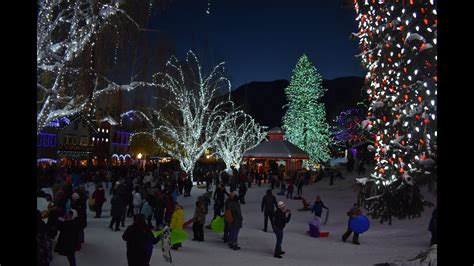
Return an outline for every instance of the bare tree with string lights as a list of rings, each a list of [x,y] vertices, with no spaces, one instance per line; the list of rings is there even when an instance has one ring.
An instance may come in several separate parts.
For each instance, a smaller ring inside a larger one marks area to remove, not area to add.
[[[246,114],[242,111],[234,111],[225,127],[226,134],[221,135],[221,137],[216,139],[214,149],[217,155],[222,158],[226,166],[226,170],[230,170],[232,166],[239,170],[243,154],[248,150],[259,144],[266,136],[267,132],[265,131],[265,127],[260,126],[250,115]]]
[[[198,159],[203,155],[206,150],[214,145],[216,140],[229,133],[226,126],[233,115],[233,104],[229,98],[223,99],[218,97],[220,92],[229,92],[230,98],[231,83],[224,75],[224,63],[217,64],[207,77],[203,77],[197,57],[193,52],[189,50],[185,61],[181,62],[173,55],[166,65],[166,71],[155,74],[154,81],[160,89],[165,91],[161,97],[157,98],[159,109],[137,110],[130,110],[121,116],[136,116],[147,123],[147,130],[133,133],[132,137],[141,134],[149,135],[170,155],[178,160],[182,169],[192,178],[193,170]]]
[[[97,42],[114,34],[119,37],[121,28],[125,33],[129,31],[129,27],[140,29],[140,23],[127,13],[123,7],[128,7],[130,12],[150,14],[156,0],[143,1],[139,3],[128,3],[123,0],[104,1],[86,0],[38,0],[37,23],[37,128],[38,132],[58,118],[70,116],[93,108],[93,103],[105,94],[122,90],[129,91],[141,86],[154,85],[143,82],[131,82],[125,85],[118,84],[98,73],[95,68],[96,62],[95,54],[103,55],[110,50],[114,51],[116,61],[117,53],[117,47],[104,47],[99,54],[95,52]],[[140,14],[139,19],[143,20],[144,14]]]

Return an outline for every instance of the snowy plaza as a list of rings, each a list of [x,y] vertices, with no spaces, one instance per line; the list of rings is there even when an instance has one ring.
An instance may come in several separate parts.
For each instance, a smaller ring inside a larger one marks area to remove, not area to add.
[[[38,0],[36,7],[36,198],[36,266],[59,266],[242,265],[370,265],[378,266],[438,265],[438,72],[437,57],[438,27],[437,0],[388,1],[374,0],[281,1],[277,0]],[[264,219],[270,217],[268,229],[264,229]]]
[[[286,196],[277,196],[278,189],[272,190],[278,200],[283,200],[291,210],[292,218],[285,228],[282,247],[286,253],[282,259],[273,258],[273,251],[276,239],[270,228],[267,233],[263,232],[263,215],[260,211],[260,204],[268,185],[257,186],[253,184],[246,196],[246,204],[241,206],[243,214],[243,227],[240,232],[239,243],[242,249],[237,251],[232,250],[222,241],[222,234],[218,234],[204,228],[204,242],[191,241],[192,235],[191,225],[185,228],[189,238],[178,251],[171,250],[174,265],[309,265],[373,265],[377,263],[404,261],[429,248],[430,234],[427,229],[433,208],[427,208],[420,218],[409,220],[394,220],[391,226],[386,223],[380,224],[378,220],[370,219],[370,230],[360,235],[360,245],[353,245],[350,238],[345,243],[340,240],[347,227],[347,211],[352,205],[356,196],[353,186],[355,174],[347,176],[345,180],[336,180],[334,186],[329,186],[327,178],[303,187],[303,197],[313,202],[316,195],[320,195],[324,203],[330,210],[328,221],[320,230],[329,232],[329,238],[313,238],[306,234],[309,221],[315,216],[308,211],[298,211],[302,206],[302,200],[286,199]],[[126,253],[126,243],[121,238],[125,228],[117,232],[112,231],[107,227],[110,221],[110,196],[106,195],[108,200],[104,205],[103,218],[93,219],[94,213],[88,210],[88,225],[85,231],[85,242],[76,254],[78,265],[99,266],[104,265],[127,266]],[[178,202],[184,206],[185,220],[193,217],[195,198],[206,191],[194,187],[189,198],[178,197]],[[149,265],[172,265],[163,259],[161,248],[156,245]],[[54,253],[51,266],[67,265],[67,258]],[[432,194],[424,193],[426,200],[436,203],[436,199]],[[211,221],[212,212],[211,208],[206,217],[206,225]],[[132,218],[126,218],[126,227],[132,223]],[[324,209],[323,216],[327,213]]]

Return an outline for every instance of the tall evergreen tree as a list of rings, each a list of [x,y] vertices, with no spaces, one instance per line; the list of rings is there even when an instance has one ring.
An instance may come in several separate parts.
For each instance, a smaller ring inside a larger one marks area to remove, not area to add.
[[[356,0],[354,5],[360,30],[353,36],[359,39],[360,57],[368,72],[366,76],[366,88],[370,104],[365,124],[374,135],[375,167],[371,175],[359,180],[361,187],[359,200],[374,218],[380,218],[382,222],[391,220],[392,216],[401,219],[419,217],[426,206],[432,206],[423,197],[418,186],[424,182],[435,186],[437,181],[437,56],[437,15],[435,0],[405,1],[369,1]]]
[[[283,118],[283,127],[286,132],[286,138],[291,142],[307,152],[309,154],[311,162],[324,162],[330,159],[329,147],[331,140],[329,126],[326,121],[326,113],[324,104],[319,101],[327,90],[321,86],[322,78],[307,56],[304,53],[299,59],[293,72],[290,84],[285,90],[288,102],[288,109]]]

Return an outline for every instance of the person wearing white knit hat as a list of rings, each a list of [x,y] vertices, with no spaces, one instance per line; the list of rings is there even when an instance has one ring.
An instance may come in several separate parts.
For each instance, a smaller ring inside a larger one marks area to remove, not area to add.
[[[80,198],[79,194],[75,192],[75,193],[72,194],[71,198],[74,200],[78,200]]]
[[[286,207],[285,203],[283,201],[279,201],[278,204],[278,208],[283,209]]]
[[[283,237],[283,230],[286,224],[290,221],[291,217],[291,213],[289,209],[287,209],[285,204],[283,201],[279,201],[277,205],[278,209],[274,211],[273,217],[274,221],[273,222],[273,230],[276,236],[277,240],[275,248],[274,257],[278,258],[282,258],[282,256],[281,255],[285,253],[281,248],[281,245]]]

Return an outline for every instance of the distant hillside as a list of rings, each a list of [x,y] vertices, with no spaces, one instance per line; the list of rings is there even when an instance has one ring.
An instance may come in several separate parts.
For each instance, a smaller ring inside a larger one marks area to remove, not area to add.
[[[286,110],[282,108],[287,103],[284,89],[289,85],[289,81],[285,80],[277,80],[269,82],[253,82],[243,85],[232,91],[231,98],[237,106],[241,106],[243,110],[252,116],[257,122],[270,128],[277,126],[281,126],[281,120]],[[339,112],[354,106],[359,101],[365,99],[361,94],[361,89],[364,83],[364,78],[360,77],[343,77],[330,80],[323,80],[323,86],[328,89],[323,98],[325,103],[328,121],[334,119]]]

